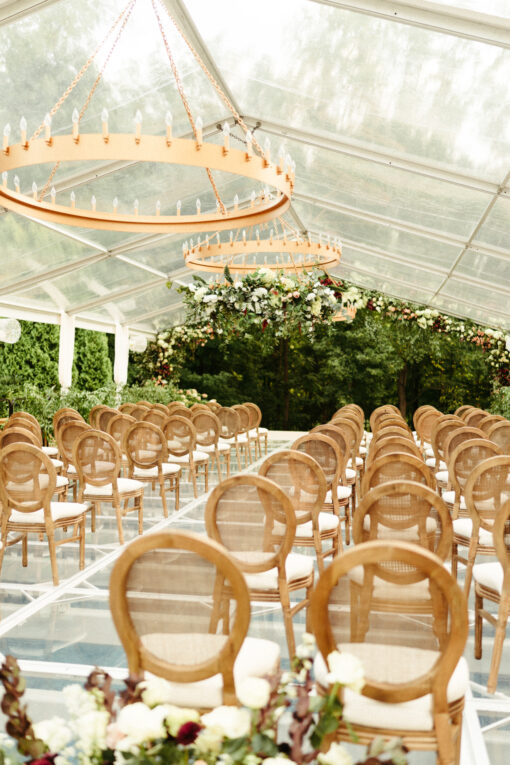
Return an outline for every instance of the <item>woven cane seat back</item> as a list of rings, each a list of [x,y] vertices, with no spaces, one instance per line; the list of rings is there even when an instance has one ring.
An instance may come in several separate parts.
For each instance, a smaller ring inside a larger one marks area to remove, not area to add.
[[[506,420],[503,416],[499,415],[486,414],[484,418],[480,421],[477,427],[484,432],[487,437],[489,432],[493,425],[499,422],[505,422]]]
[[[56,485],[56,472],[50,458],[36,445],[26,443],[14,443],[3,447],[0,453],[0,494],[4,509],[32,512],[44,508],[49,509],[52,495],[54,494]]]
[[[480,409],[473,409],[463,418],[466,425],[470,427],[479,427],[481,422],[489,413],[484,410]]]
[[[38,445],[42,447],[42,436],[41,429],[38,423],[34,423],[32,419],[28,419],[23,416],[12,416],[7,422],[4,427],[4,431],[13,428],[21,428],[31,432],[34,436]]]
[[[112,418],[119,414],[118,410],[113,408],[109,408],[103,410],[96,415],[96,423],[97,429],[101,430],[104,432],[108,432],[108,425]]]
[[[425,442],[431,443],[432,431],[438,420],[442,416],[441,412],[434,410],[431,411],[427,410],[418,419],[416,425],[416,430],[422,444]]]
[[[94,486],[101,486],[109,484],[116,485],[116,481],[119,474],[121,462],[121,454],[120,449],[113,437],[101,431],[95,430],[85,431],[77,438],[73,447],[73,464],[77,470],[81,485],[90,484]]]
[[[221,407],[216,413],[221,425],[221,438],[234,438],[241,430],[241,422],[239,413],[234,407]]]
[[[248,411],[250,416],[250,430],[255,429],[259,427],[261,422],[262,416],[260,408],[256,405],[250,402],[244,402],[243,405]]]
[[[195,428],[192,422],[186,418],[176,414],[169,416],[164,426],[163,430],[167,443],[168,452],[170,456],[182,457],[194,452],[196,444],[196,433]]]
[[[435,713],[447,713],[446,689],[463,653],[468,633],[468,615],[464,595],[441,559],[425,548],[401,541],[374,540],[356,546],[336,558],[320,578],[312,597],[310,612],[311,623],[323,661],[336,649],[359,656],[364,666],[366,683],[361,692],[370,706],[372,699],[391,704],[398,704],[431,694],[428,724],[434,729]],[[408,593],[416,592],[419,587],[428,593],[433,605],[428,614],[412,619],[395,609],[384,612],[380,607],[379,592],[392,591],[396,600],[405,603]],[[368,711],[367,719],[356,723],[370,727],[377,724]],[[410,730],[421,730],[417,719],[410,719]],[[454,699],[463,697],[466,687],[462,688]],[[349,705],[351,695],[346,691],[345,700]],[[351,587],[352,582],[360,583],[354,592]],[[397,707],[392,715],[390,709],[389,720],[397,714]]]
[[[264,460],[259,470],[259,475],[270,479],[282,489],[289,498],[292,504],[298,524],[308,522],[322,510],[327,492],[327,484],[325,476],[318,462],[307,454],[296,450],[283,450],[274,453]]]
[[[434,427],[431,436],[431,441],[436,459],[438,458],[446,462],[445,447],[446,440],[450,434],[459,429],[465,427],[464,422],[459,418],[449,416],[449,419],[440,418]]]
[[[364,494],[374,487],[387,482],[400,480],[411,481],[425,485],[432,489],[435,489],[435,483],[430,471],[426,464],[418,457],[411,454],[394,452],[387,455],[382,455],[370,462],[363,478],[363,487],[362,492]]]
[[[481,439],[485,438],[484,432],[476,428],[471,428],[464,426],[463,428],[455,429],[446,436],[443,447],[445,463],[446,461],[448,463],[451,455],[458,445],[466,441],[474,439]]]
[[[107,429],[107,433],[113,437],[121,450],[122,450],[123,439],[126,432],[133,423],[137,422],[133,416],[126,414],[124,409],[123,413],[119,413],[112,417],[108,423]]]
[[[72,419],[61,425],[57,433],[57,442],[60,454],[66,466],[72,464],[73,454],[73,448],[77,438],[84,432],[92,429],[90,425],[82,420]]]
[[[165,435],[161,428],[151,422],[139,421],[130,425],[124,435],[122,443],[123,451],[127,456],[130,466],[146,469],[159,466],[168,460],[168,449]]]
[[[0,432],[0,448],[3,448],[8,445],[19,443],[24,443],[33,445],[40,447],[41,445],[38,439],[31,430],[17,425],[14,423],[9,428],[5,427],[3,431]]]
[[[242,569],[247,573],[259,573],[283,564],[292,547],[296,526],[295,514],[290,499],[281,488],[267,478],[256,475],[238,475],[225,480],[214,489],[207,502],[205,513],[206,528],[208,536],[223,545],[231,552]]]
[[[153,408],[142,417],[143,422],[149,422],[161,428],[163,427],[165,423],[169,416],[168,409],[164,412]]]
[[[466,485],[474,470],[483,461],[495,456],[501,454],[500,448],[490,440],[485,439],[470,439],[459,444],[450,454],[448,464],[449,475],[451,480],[454,491],[458,494],[464,494]]]
[[[418,407],[413,414],[413,422],[415,430],[418,432],[417,422],[424,413],[428,411],[437,411],[434,406],[428,405],[423,405]]]
[[[450,514],[444,502],[433,489],[413,481],[397,480],[383,483],[371,489],[363,498],[354,515],[353,528],[353,539],[356,544],[378,538],[398,539],[421,545],[445,560],[451,554],[452,534],[452,524]]]
[[[337,485],[343,470],[345,460],[335,440],[330,436],[323,432],[314,431],[299,438],[292,444],[291,449],[304,453],[310,456],[318,463],[324,475],[328,490]]]
[[[471,405],[462,405],[456,409],[454,413],[455,415],[461,417],[459,418],[464,419],[464,415],[468,412],[475,408]]]
[[[196,433],[196,442],[199,447],[204,446],[209,446],[217,444],[221,433],[221,425],[219,419],[210,409],[196,411],[192,416],[192,424],[194,425]]]
[[[150,407],[145,406],[137,403],[129,414],[137,420],[142,420],[145,415],[150,411]]]
[[[68,422],[74,419],[75,420],[85,421],[81,414],[77,411],[71,408],[66,407],[59,410],[54,414],[53,419],[53,431],[56,440],[58,429],[66,422]]]
[[[319,425],[312,429],[311,434],[322,434],[332,438],[335,442],[342,456],[341,471],[341,475],[343,475],[348,460],[351,455],[353,440],[353,434],[352,430],[348,432],[332,424],[328,424],[324,425]]]
[[[392,435],[375,440],[375,443],[373,438],[369,451],[367,461],[367,468],[372,462],[380,457],[395,453],[403,453],[411,455],[421,460],[423,459],[419,448],[412,439],[398,435]]]
[[[139,675],[147,670],[170,681],[181,683],[203,680],[219,673],[223,674],[223,702],[236,703],[233,676],[233,666],[249,627],[250,615],[249,595],[242,571],[219,544],[195,534],[175,531],[148,535],[133,542],[115,564],[110,582],[110,605],[115,626],[127,655],[130,674]],[[222,592],[228,588],[228,602],[222,598]]]
[[[464,493],[465,500],[470,513],[477,513],[481,527],[491,532],[496,515],[503,503],[510,499],[510,455],[499,455],[487,458],[474,467],[465,484]]]
[[[488,435],[489,439],[500,447],[504,454],[510,454],[510,421],[503,421],[494,424],[489,430]]]
[[[110,407],[103,405],[96,405],[91,408],[89,415],[89,422],[93,429],[99,428],[98,421],[98,417],[101,412],[110,409]]]
[[[132,402],[125,402],[118,407],[119,412],[123,413],[124,414],[130,415],[131,412],[135,407],[137,405]]]
[[[251,425],[251,418],[249,410],[243,405],[237,404],[232,407],[238,414],[239,418],[240,426],[239,433],[248,433],[250,429]]]

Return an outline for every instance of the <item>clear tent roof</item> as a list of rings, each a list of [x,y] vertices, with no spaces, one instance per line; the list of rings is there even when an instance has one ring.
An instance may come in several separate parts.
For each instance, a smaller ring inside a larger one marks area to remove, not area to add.
[[[164,0],[260,142],[269,137],[275,153],[282,144],[296,162],[296,189],[288,221],[300,230],[340,237],[343,243],[343,261],[333,272],[358,284],[507,329],[510,325],[510,130],[507,108],[510,92],[510,8],[507,0],[453,0],[449,2],[366,0],[259,0],[256,4],[234,0]],[[75,316],[77,325],[111,331],[118,323],[150,333],[184,319],[177,285],[192,279],[182,260],[182,236],[140,236],[44,224],[7,212],[0,213],[0,314],[57,322],[63,311]],[[0,0],[0,65],[3,81],[0,123],[16,125],[23,114],[34,129],[68,85],[126,1]],[[149,0],[138,1],[84,119],[83,129],[99,130],[101,109],[108,107],[113,130],[130,131],[137,108],[144,114],[144,132],[163,133],[166,109],[172,109],[175,135],[189,132]],[[60,167],[53,182],[59,195],[74,191],[78,200],[94,196],[107,207],[118,196],[120,209],[131,210],[135,198],[150,209],[161,199],[162,210],[174,210],[178,199],[191,211],[198,196],[205,210],[215,202],[204,171],[131,163],[91,163],[78,169],[69,163]],[[222,122],[230,116],[178,36],[169,37],[195,115],[201,115],[207,137],[219,141]],[[96,73],[79,86],[54,119],[53,133],[70,132],[72,108],[81,105]],[[218,172],[216,180],[225,204],[231,204],[235,194],[247,199],[251,189],[247,182]],[[19,172],[22,189],[45,182],[47,167]]]

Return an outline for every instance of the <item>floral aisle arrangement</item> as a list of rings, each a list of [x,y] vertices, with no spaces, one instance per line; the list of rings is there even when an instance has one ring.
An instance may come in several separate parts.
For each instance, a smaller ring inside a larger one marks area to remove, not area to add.
[[[213,336],[213,329],[207,325],[183,325],[173,327],[157,335],[155,340],[149,343],[146,350],[141,355],[143,367],[150,376],[151,380],[158,385],[165,386],[178,376],[179,370],[188,354],[197,348],[206,344],[207,340]],[[197,391],[179,389],[177,393],[188,397]]]
[[[83,689],[80,685],[69,685],[63,692],[69,715],[68,719],[56,717],[33,724],[21,702],[25,685],[16,661],[8,656],[0,670],[0,677],[5,689],[1,707],[7,718],[7,735],[0,739],[0,755],[3,765],[14,765],[24,762],[34,765],[111,765],[152,765],[261,765],[303,765],[314,762],[324,765],[354,765],[346,748],[336,742],[328,743],[328,736],[334,733],[342,716],[342,705],[337,694],[342,686],[359,692],[364,684],[363,669],[357,657],[333,652],[329,657],[331,691],[327,696],[316,695],[311,677],[312,657],[315,651],[313,636],[306,635],[289,672],[268,679],[254,678],[246,679],[237,690],[242,707],[220,706],[207,713],[172,705],[169,701],[168,682],[159,678],[138,682],[128,679],[124,691],[116,695],[111,687],[113,679],[101,670],[92,671]],[[382,763],[406,764],[406,751],[399,740],[375,739],[360,764],[375,765]]]
[[[233,333],[247,334],[262,330],[272,332],[275,337],[287,337],[296,331],[311,335],[317,325],[330,321],[339,309],[338,295],[333,282],[322,272],[316,270],[296,276],[276,272],[268,268],[261,268],[241,279],[234,280],[226,267],[224,281],[217,281],[209,284],[197,276],[192,284],[179,288],[183,294],[189,324],[210,326],[214,334]]]

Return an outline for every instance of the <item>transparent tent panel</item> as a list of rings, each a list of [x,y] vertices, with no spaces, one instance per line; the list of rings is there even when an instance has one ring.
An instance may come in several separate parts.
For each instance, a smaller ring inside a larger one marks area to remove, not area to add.
[[[92,265],[57,278],[36,287],[19,295],[19,299],[45,303],[50,293],[57,309],[67,311],[97,298],[104,298],[106,303],[109,296],[115,299],[115,292],[151,282],[156,278],[153,274],[141,270],[129,264],[114,258],[110,258]]]
[[[426,288],[432,290],[438,289],[445,277],[441,274],[437,274],[424,268],[418,269],[411,264],[406,265],[381,257],[358,250],[354,247],[344,245],[342,261],[349,267],[372,271],[382,278],[386,277],[404,281],[413,284],[420,285],[421,289]]]
[[[4,289],[11,285],[15,286],[18,281],[38,275],[43,276],[47,270],[75,262],[93,254],[97,251],[79,242],[73,241],[46,227],[11,213],[0,215],[0,239],[2,243],[2,257],[0,261],[0,288]]]
[[[292,204],[306,227],[319,232],[331,233],[340,237],[342,241],[348,240],[408,259],[411,266],[414,262],[445,269],[449,269],[454,263],[461,251],[461,245],[449,245],[431,238],[405,232],[384,224],[374,223],[365,219],[360,215],[348,215],[329,208],[325,205],[297,200]]]
[[[470,248],[464,254],[462,258],[456,267],[455,274],[461,279],[463,275],[473,278],[477,278],[481,287],[485,284],[492,284],[499,287],[507,287],[509,290],[509,300],[510,298],[510,258],[503,256],[492,256],[484,252],[480,252],[474,248]]]
[[[182,303],[182,297],[174,288],[170,289],[164,285],[152,287],[149,291],[127,296],[114,302],[119,314],[120,320],[123,322],[135,323],[143,315],[161,310],[166,307],[172,311]],[[95,319],[101,320],[102,309],[92,310],[84,312],[86,316]]]
[[[441,298],[446,298],[451,299],[452,311],[457,312],[455,305],[457,300],[463,306],[460,312],[470,315],[469,311],[470,307],[482,309],[485,312],[483,322],[491,321],[490,317],[498,317],[497,325],[504,321],[508,324],[510,320],[508,313],[508,306],[510,302],[510,292],[506,295],[482,286],[475,286],[471,283],[467,283],[455,278],[450,278],[441,290],[440,294]]]
[[[271,143],[272,156],[281,156],[281,150],[290,154],[296,163],[296,193],[318,198],[398,220],[463,236],[470,234],[486,207],[490,197],[485,193],[403,170],[387,164],[381,164],[287,138],[265,134],[261,131],[256,134],[260,143],[267,136]]]
[[[369,273],[350,266],[345,264],[337,267],[331,272],[334,275],[353,282],[357,285],[366,289],[373,289],[393,297],[405,300],[410,300],[419,303],[428,304],[433,294],[430,290],[421,289],[410,284],[394,279],[389,278],[375,272]]]
[[[496,311],[484,305],[480,306],[474,305],[470,299],[464,300],[448,295],[440,293],[431,300],[431,305],[447,313],[461,317],[468,318],[483,325],[493,327],[500,327],[504,329],[510,329],[510,318],[506,312],[502,312]]]
[[[289,124],[296,128],[324,131],[334,137],[339,135],[368,142],[374,147],[397,152],[439,163],[492,180],[499,181],[506,175],[510,130],[505,109],[506,73],[510,60],[510,52],[496,47],[401,24],[304,0],[286,0],[277,4],[262,0],[247,25],[244,4],[220,0],[214,4],[188,0],[186,4],[203,38],[245,114]]]
[[[462,9],[475,11],[504,18],[510,18],[510,6],[506,0],[483,0],[483,2],[480,0],[442,0],[441,5]]]
[[[475,243],[478,242],[492,246],[501,248],[507,251],[510,249],[510,198],[503,196],[499,196],[496,200],[486,219],[477,233]]]

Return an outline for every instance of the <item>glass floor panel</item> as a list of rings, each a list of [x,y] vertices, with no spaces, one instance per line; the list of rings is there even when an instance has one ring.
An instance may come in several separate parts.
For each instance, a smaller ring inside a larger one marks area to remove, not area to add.
[[[116,520],[110,508],[104,504],[93,534],[87,520],[85,569],[79,572],[77,564],[77,546],[71,543],[57,549],[60,585],[53,587],[47,543],[34,538],[29,543],[28,567],[22,568],[20,545],[8,548],[5,555],[0,586],[0,651],[4,654],[12,654],[19,660],[27,680],[27,696],[30,712],[35,720],[64,713],[59,689],[72,682],[82,682],[93,666],[99,666],[110,672],[120,688],[127,673],[125,655],[110,617],[108,588],[111,570],[122,549],[118,543]],[[486,691],[494,631],[490,625],[484,622],[482,659],[478,661],[473,658],[474,628],[474,598],[472,589],[470,600],[470,634],[465,653],[470,668],[471,690],[466,699],[461,765],[483,765],[487,763],[505,763],[510,739],[510,641],[504,649],[497,691],[492,697]],[[147,483],[144,498],[144,532],[152,533],[170,528],[204,533],[204,512],[207,496],[203,491],[203,478],[199,484],[199,496],[196,500],[186,474],[181,482],[180,510],[175,511],[173,495],[167,494],[169,517],[164,519],[159,491]],[[253,603],[249,636],[270,638],[280,644],[283,670],[289,663],[280,605],[271,603]],[[268,452],[288,447],[299,434],[270,434]],[[137,514],[132,512],[123,518],[123,526],[126,543],[136,538],[138,529]],[[431,753],[419,752],[410,755],[410,765],[432,765],[436,760]],[[302,609],[293,618],[297,644],[305,628],[305,613]],[[218,482],[217,470],[211,465],[209,473],[209,492]],[[265,456],[246,466],[242,465],[243,472],[256,472]],[[314,555],[313,548],[301,548],[299,552]],[[463,584],[463,568],[459,565],[459,584]],[[354,746],[352,755],[359,757],[361,751]],[[237,472],[236,460],[233,456],[232,473]]]

